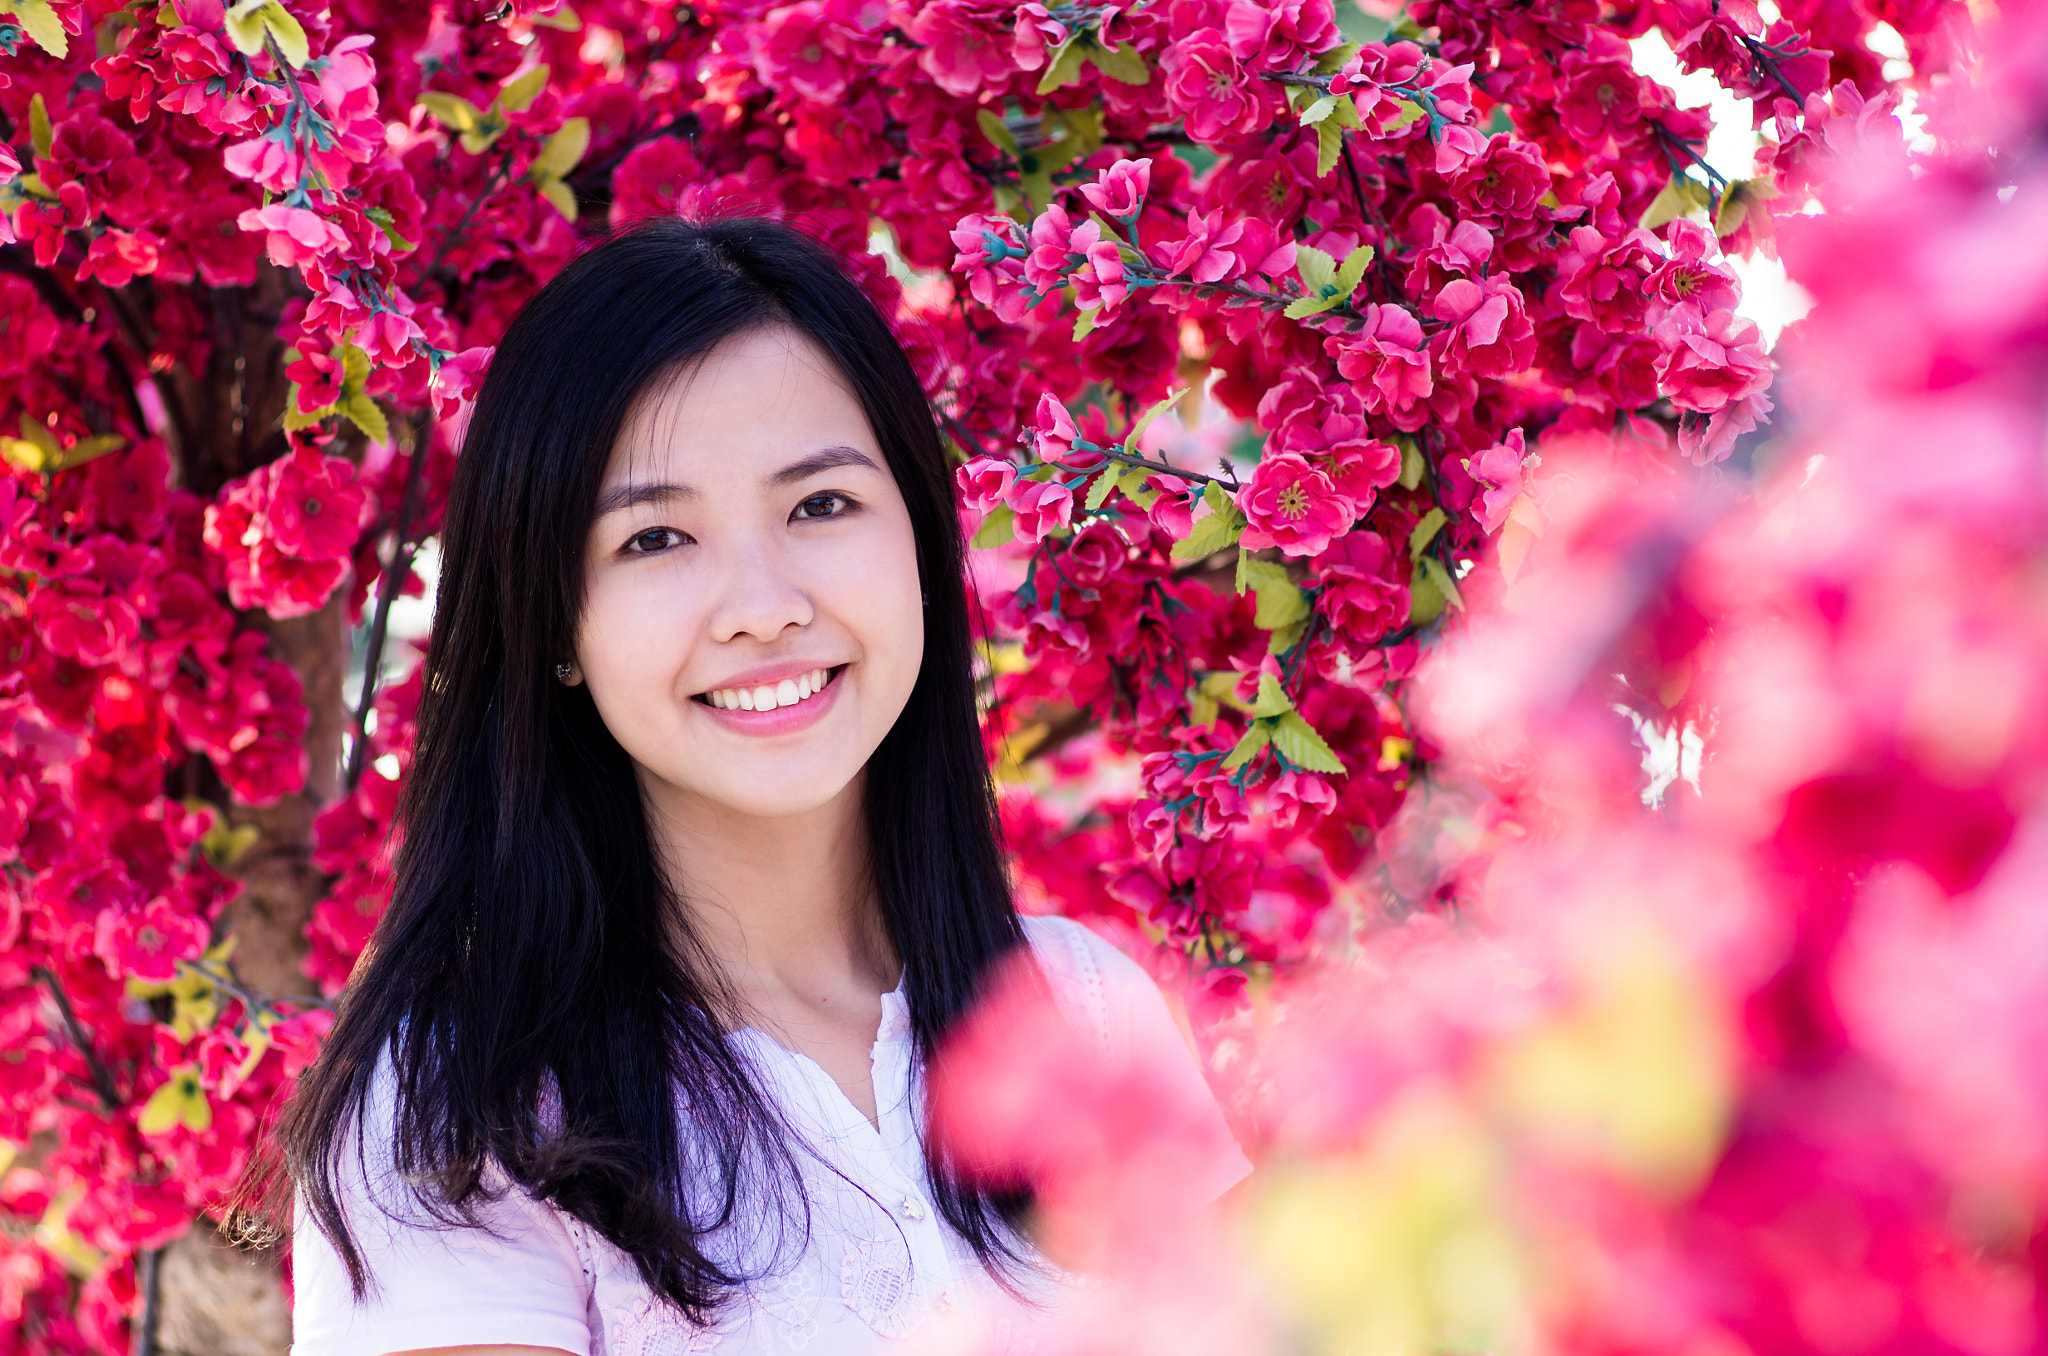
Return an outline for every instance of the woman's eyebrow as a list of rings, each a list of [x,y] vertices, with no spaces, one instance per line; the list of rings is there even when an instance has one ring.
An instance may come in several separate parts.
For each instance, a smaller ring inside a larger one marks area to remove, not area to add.
[[[777,486],[790,484],[822,471],[849,466],[864,466],[872,470],[880,470],[869,456],[854,448],[841,445],[828,447],[786,466],[768,478],[768,483]]]
[[[700,493],[692,487],[659,481],[659,483],[637,483],[613,486],[600,493],[594,516],[601,519],[607,515],[644,504],[659,504],[698,498]]]

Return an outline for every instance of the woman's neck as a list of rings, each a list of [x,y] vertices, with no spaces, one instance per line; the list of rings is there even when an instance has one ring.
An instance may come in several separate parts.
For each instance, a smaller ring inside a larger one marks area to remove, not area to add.
[[[670,788],[643,788],[656,845],[692,934],[743,1008],[742,1020],[768,1028],[780,1040],[792,1022],[843,1016],[850,1003],[862,1013],[879,1010],[878,997],[896,985],[900,966],[881,919],[869,865],[861,780],[857,778],[833,801],[800,815],[768,819],[738,814],[700,799],[664,793]]]

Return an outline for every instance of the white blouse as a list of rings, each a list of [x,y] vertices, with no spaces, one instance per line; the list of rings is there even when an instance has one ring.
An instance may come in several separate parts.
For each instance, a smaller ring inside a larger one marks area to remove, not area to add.
[[[294,1241],[294,1356],[367,1356],[441,1346],[508,1344],[557,1348],[581,1356],[671,1356],[714,1351],[726,1356],[788,1351],[834,1356],[888,1351],[940,1314],[996,1337],[1019,1330],[1029,1311],[996,1286],[931,1204],[920,1133],[922,1114],[907,1007],[900,988],[885,995],[872,1059],[879,1125],[871,1124],[817,1064],[749,1028],[729,1036],[752,1062],[818,1160],[805,1169],[811,1228],[804,1250],[735,1297],[712,1327],[698,1329],[647,1289],[630,1259],[577,1219],[514,1188],[483,1210],[488,1229],[442,1228],[391,1219],[373,1202],[403,1202],[390,1176],[375,1186],[343,1180],[344,1205],[372,1278],[369,1296],[357,1304],[337,1252],[301,1211]],[[1027,937],[1071,1021],[1110,1052],[1163,1051],[1174,1069],[1150,1071],[1186,1085],[1214,1115],[1214,1153],[1187,1185],[1190,1215],[1249,1173],[1156,986],[1136,963],[1076,922],[1046,916],[1024,920]],[[748,1275],[776,1266],[772,1237],[735,1245]],[[368,1124],[391,1124],[389,1081],[373,1089]]]

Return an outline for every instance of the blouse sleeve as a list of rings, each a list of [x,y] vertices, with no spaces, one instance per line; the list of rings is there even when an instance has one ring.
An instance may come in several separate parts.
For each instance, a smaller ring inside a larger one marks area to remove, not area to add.
[[[558,1213],[512,1185],[480,1210],[481,1228],[445,1226],[427,1218],[400,1183],[389,1156],[393,1111],[388,1063],[374,1080],[364,1125],[371,1151],[358,1155],[353,1137],[345,1146],[337,1186],[349,1228],[368,1272],[368,1292],[358,1301],[338,1252],[300,1204],[295,1213],[293,1244],[293,1356],[384,1356],[388,1353],[453,1346],[502,1344],[541,1347],[590,1356],[589,1285],[579,1253]]]
[[[1143,1068],[1159,1095],[1160,1116],[1186,1159],[1186,1202],[1191,1211],[1205,1207],[1251,1173],[1252,1167],[1232,1135],[1201,1068],[1191,1041],[1174,1019],[1158,986],[1135,961],[1080,923],[1053,915],[1024,919],[1035,954],[1069,1004],[1075,1023],[1101,1043],[1103,1054],[1117,1064]]]

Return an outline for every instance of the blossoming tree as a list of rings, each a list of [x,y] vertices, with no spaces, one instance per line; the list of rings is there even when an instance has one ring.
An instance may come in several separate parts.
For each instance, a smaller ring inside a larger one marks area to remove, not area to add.
[[[752,3],[17,0],[0,6],[0,651],[0,1155],[1,1335],[25,1352],[100,1351],[155,1341],[161,1250],[221,1208],[278,1098],[313,1053],[387,895],[392,807],[406,771],[419,680],[388,628],[438,522],[469,398],[509,315],[593,233],[655,212],[770,211],[838,244],[901,328],[960,459],[963,518],[984,556],[990,739],[1026,904],[1087,915],[1183,988],[1218,1069],[1238,1058],[1304,1090],[1320,1053],[1254,1057],[1266,981],[1365,947],[1400,972],[1416,916],[1544,918],[1539,865],[1489,867],[1516,837],[1576,844],[1644,815],[1630,723],[1725,741],[1753,838],[1693,846],[1693,902],[1712,915],[1717,870],[1778,824],[1833,824],[1873,796],[1875,857],[1954,799],[1873,779],[1780,805],[1770,797],[1850,770],[1846,742],[1803,760],[1766,747],[1831,729],[1802,707],[1762,733],[1713,728],[1763,678],[1703,659],[1703,636],[1765,635],[1777,623],[1745,538],[1709,528],[1699,486],[1733,487],[1772,405],[1772,370],[1728,262],[1804,219],[1833,166],[1900,150],[1899,96],[1927,94],[1968,48],[1970,16],[1957,4],[1415,0],[1404,9],[1315,0],[1157,0],[1137,5],[822,0]],[[1762,145],[1751,177],[1730,181],[1706,161],[1707,118],[1637,72],[1631,43],[1658,39],[1748,104]],[[1783,1003],[1787,1032],[1815,1015],[1811,961],[1729,942],[1722,1002]],[[1417,705],[1416,667],[1477,614],[1542,620],[1472,628],[1531,689],[1437,677],[1438,715]],[[1939,888],[1973,889],[2008,837],[1986,829],[1976,856],[1925,830]],[[2027,113],[1943,173],[1988,176],[2042,114],[2019,75],[2006,101]],[[1445,1070],[1472,1042],[1444,989],[1413,1000]],[[1703,1130],[1673,1176],[1653,1134],[1646,1182],[1696,1186],[1722,1142]],[[1774,649],[1761,671],[1811,699],[1836,661]],[[1246,1084],[1246,1136],[1313,1155],[1323,1139],[1289,1140]],[[1655,853],[1616,829],[1603,869],[1655,879]],[[1787,828],[1785,872],[1818,882],[1838,861]],[[1646,955],[1698,958],[1724,937],[1661,929]],[[1578,1068],[1562,1036],[1528,1076],[1529,1099]],[[1812,884],[1817,947],[1832,946],[1845,898]],[[1454,953],[1474,995],[1513,986],[1477,956]],[[1228,416],[1235,443],[1199,456],[1186,430]],[[1906,54],[1892,73],[1869,44],[1880,25]]]

